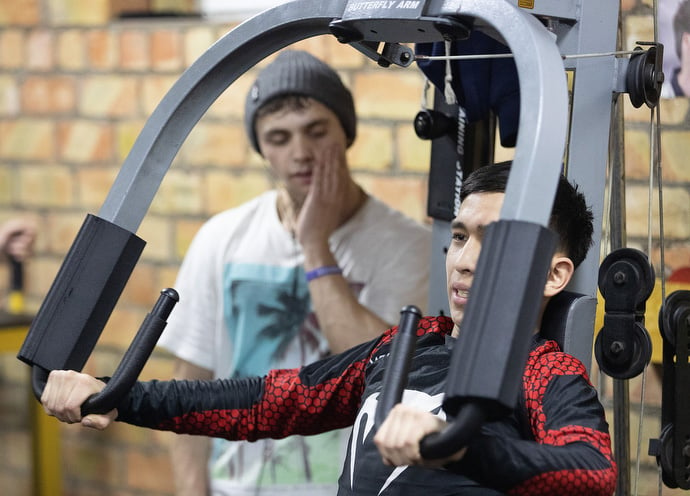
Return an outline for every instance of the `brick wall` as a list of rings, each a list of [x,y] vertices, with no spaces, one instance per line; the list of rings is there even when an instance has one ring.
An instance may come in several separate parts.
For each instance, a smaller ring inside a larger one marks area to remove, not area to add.
[[[0,3],[0,221],[19,214],[35,217],[40,229],[36,256],[26,266],[28,307],[35,311],[48,289],[87,212],[96,214],[137,135],[163,95],[194,60],[233,26],[195,18],[158,19],[117,21],[110,18],[116,3],[119,9],[148,2],[112,2],[105,0],[7,0]],[[172,285],[180,260],[197,229],[208,216],[247,200],[271,186],[261,159],[246,144],[242,121],[243,97],[254,74],[252,70],[224,93],[195,127],[178,154],[138,233],[149,243],[85,370],[96,375],[110,375],[161,288]],[[416,69],[381,69],[359,53],[328,38],[314,38],[298,44],[336,66],[355,94],[360,121],[359,136],[349,155],[354,174],[367,190],[417,219],[424,220],[429,147],[415,138],[410,122],[419,108],[423,82]],[[70,426],[62,426],[64,493],[71,495],[171,495],[172,485],[166,450],[168,435],[118,424],[104,434]],[[689,263],[690,171],[684,163],[690,131],[687,100],[662,101],[665,198],[667,203],[666,227],[670,242],[665,256],[669,269]],[[25,412],[27,369],[11,355],[0,356],[0,443],[13,449],[0,456],[0,487],[13,489],[18,496],[29,494],[28,420]],[[632,243],[646,247],[646,189],[649,159],[648,110],[626,106],[626,137],[629,231]],[[651,39],[651,9],[648,1],[628,0],[624,2],[626,40]],[[171,358],[157,351],[143,371],[143,378],[171,376]],[[7,267],[0,267],[0,282],[7,279]],[[653,250],[658,261],[658,242]]]

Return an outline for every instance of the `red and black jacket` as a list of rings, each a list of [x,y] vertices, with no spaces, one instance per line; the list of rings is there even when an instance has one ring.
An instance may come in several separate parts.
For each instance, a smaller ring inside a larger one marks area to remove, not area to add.
[[[504,494],[527,495],[611,495],[615,487],[616,473],[604,411],[581,363],[571,356],[561,352],[555,342],[535,338],[525,370],[522,393],[512,414],[501,420],[485,424],[469,445],[463,460],[444,469],[432,470],[415,467],[390,467],[383,465],[373,442],[373,415],[393,337],[398,329],[393,327],[377,339],[299,369],[273,370],[264,377],[238,380],[139,382],[118,408],[118,421],[157,429],[237,440],[250,440],[314,434],[341,427],[354,426],[339,486],[339,495],[392,495],[421,494],[422,490],[435,495],[489,495]],[[404,400],[437,413],[440,409],[451,352],[446,340],[454,325],[449,318],[422,318],[418,330],[418,339]]]

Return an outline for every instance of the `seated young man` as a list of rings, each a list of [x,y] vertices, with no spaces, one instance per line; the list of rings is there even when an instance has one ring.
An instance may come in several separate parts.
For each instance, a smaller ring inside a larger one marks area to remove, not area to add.
[[[437,495],[496,494],[611,495],[615,487],[616,468],[612,459],[610,439],[603,409],[581,363],[535,333],[524,375],[522,393],[511,416],[486,424],[470,443],[445,460],[426,462],[419,457],[418,442],[425,434],[442,429],[445,420],[441,407],[453,339],[459,335],[486,226],[498,219],[509,174],[508,163],[481,168],[463,182],[460,209],[452,224],[452,241],[447,254],[447,287],[452,317],[425,317],[419,322],[417,346],[402,404],[395,408],[376,434],[373,428],[373,419],[395,328],[378,338],[299,369],[270,371],[266,376],[242,380],[139,382],[117,408],[106,415],[81,415],[80,406],[87,397],[102,390],[105,382],[77,372],[52,371],[41,400],[47,412],[63,421],[103,429],[115,420],[151,428],[243,440],[313,434],[353,425],[348,453],[339,482],[339,495],[391,495],[431,493]],[[545,282],[542,312],[551,297],[564,289],[591,245],[592,216],[581,193],[561,177],[550,222],[560,239]]]

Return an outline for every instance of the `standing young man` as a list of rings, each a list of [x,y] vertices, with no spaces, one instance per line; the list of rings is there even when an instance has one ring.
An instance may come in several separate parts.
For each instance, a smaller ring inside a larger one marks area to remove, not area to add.
[[[617,475],[604,411],[582,365],[577,359],[559,350],[558,345],[541,337],[536,330],[523,377],[523,387],[512,415],[484,425],[470,443],[445,460],[428,462],[419,457],[418,441],[426,434],[440,430],[445,423],[441,407],[454,339],[462,332],[462,321],[486,227],[498,219],[510,168],[505,164],[475,170],[462,185],[460,209],[452,224],[452,243],[447,256],[447,287],[452,317],[422,318],[417,331],[418,339],[402,404],[395,407],[377,433],[373,427],[373,419],[396,327],[369,342],[297,370],[273,370],[264,377],[234,381],[138,383],[128,397],[110,414],[81,417],[80,406],[89,395],[102,390],[104,383],[89,376],[68,371],[52,371],[41,399],[47,412],[62,420],[102,429],[114,419],[146,427],[238,439],[314,434],[353,425],[348,454],[339,481],[338,495],[402,495],[433,494],[437,496],[521,494],[610,496],[614,490]],[[592,215],[580,193],[561,177],[549,225],[558,235],[558,244],[545,279],[542,312],[552,296],[563,290],[592,243]]]
[[[351,178],[345,151],[355,140],[357,120],[352,96],[333,69],[305,51],[284,51],[260,73],[246,97],[245,116],[246,131],[254,148],[262,155],[278,187],[242,205],[214,216],[201,228],[190,247],[175,284],[181,298],[159,343],[177,357],[175,375],[179,379],[240,378],[266,374],[270,369],[299,367],[373,338],[398,320],[401,308],[410,303],[426,307],[431,239],[429,230],[370,196]],[[179,435],[173,442],[171,453],[178,494],[313,496],[334,494],[347,440],[347,432],[330,432],[317,437],[268,440],[252,443],[214,440],[209,464],[209,439]]]

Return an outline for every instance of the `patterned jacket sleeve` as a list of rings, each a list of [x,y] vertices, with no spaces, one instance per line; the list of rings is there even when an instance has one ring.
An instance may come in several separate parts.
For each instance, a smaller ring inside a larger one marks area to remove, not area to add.
[[[581,363],[570,355],[558,351],[554,342],[546,342],[531,353],[524,375],[524,399],[519,403],[527,425],[522,425],[519,414],[509,422],[497,422],[486,425],[479,437],[471,443],[463,461],[458,466],[464,473],[484,484],[511,495],[582,495],[609,496],[614,493],[617,471],[612,455],[611,443],[604,411]]]
[[[344,353],[328,357],[300,369],[271,370],[264,378],[235,379],[206,381],[161,381],[139,382],[118,406],[118,421],[155,429],[225,438],[231,440],[254,440],[262,438],[282,438],[293,434],[308,435],[352,425],[356,415],[365,381],[365,370],[371,354],[380,343],[380,339],[355,347]]]

